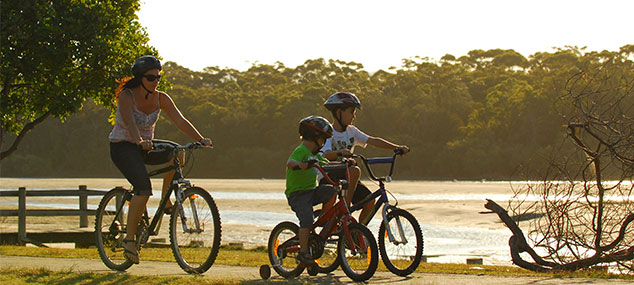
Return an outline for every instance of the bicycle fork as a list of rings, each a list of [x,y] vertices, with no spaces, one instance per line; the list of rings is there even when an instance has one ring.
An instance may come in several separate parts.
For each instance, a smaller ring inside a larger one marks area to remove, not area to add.
[[[405,236],[400,218],[398,216],[394,217],[397,226],[398,232],[400,236],[400,240],[397,241],[393,233],[387,218],[389,205],[387,204],[383,207],[382,212],[382,216],[384,225],[386,229],[386,233],[388,236],[390,242],[396,245],[403,244],[407,244],[408,242],[406,237]]]
[[[179,212],[184,232],[191,233],[201,233],[202,231],[199,220],[195,201],[198,195],[193,195],[190,197],[184,197],[183,193],[184,193],[183,189],[191,186],[189,185],[182,185],[176,192],[176,198],[175,205]],[[191,204],[191,213],[195,228],[189,229],[187,225],[187,218],[185,214],[185,210],[183,204],[188,202]]]

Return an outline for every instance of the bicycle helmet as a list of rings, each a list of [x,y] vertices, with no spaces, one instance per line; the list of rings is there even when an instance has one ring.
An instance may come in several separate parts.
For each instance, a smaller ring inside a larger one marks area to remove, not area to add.
[[[333,111],[342,108],[344,109],[352,106],[356,108],[361,109],[361,105],[360,101],[356,95],[350,92],[337,92],[329,97],[325,102],[324,105],[328,110]]]
[[[160,62],[155,56],[151,55],[146,55],[138,58],[134,63],[131,68],[131,70],[132,74],[136,77],[140,77],[144,74],[149,70],[154,69],[162,70],[162,67]]]
[[[147,100],[149,95],[154,91],[148,89],[142,82],[141,77],[149,70],[154,69],[163,70],[160,62],[155,56],[151,55],[146,55],[138,58],[134,63],[131,68],[132,73],[136,79],[140,84],[147,92],[145,99]]]
[[[300,135],[305,139],[316,140],[321,137],[325,139],[332,137],[333,130],[332,126],[328,120],[320,116],[313,115],[308,117],[304,118],[300,121],[299,130]]]

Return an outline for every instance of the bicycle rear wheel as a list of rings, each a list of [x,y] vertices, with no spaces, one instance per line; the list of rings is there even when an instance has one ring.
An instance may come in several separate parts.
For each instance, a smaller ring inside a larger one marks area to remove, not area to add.
[[[129,203],[132,195],[129,191],[122,188],[114,188],[105,194],[100,203],[96,212],[95,225],[96,246],[100,257],[107,267],[114,270],[124,271],[134,264],[125,258],[122,241],[126,234],[129,208]]]
[[[341,267],[346,275],[353,280],[359,282],[364,281],[372,277],[378,266],[378,251],[376,242],[370,230],[361,224],[357,223],[351,223],[348,227],[352,243],[343,232],[339,238],[338,249],[339,259]]]
[[[423,235],[420,226],[414,216],[402,209],[395,208],[387,214],[387,222],[395,239],[393,243],[390,240],[384,222],[380,223],[378,245],[382,260],[386,267],[393,273],[400,276],[407,276],[416,270],[420,263],[422,258],[424,244]]]
[[[209,269],[213,264],[217,256],[220,245],[221,233],[221,225],[220,216],[216,205],[210,194],[204,189],[197,187],[191,187],[184,191],[184,200],[179,202],[181,206],[174,208],[170,221],[170,238],[173,255],[181,268],[188,273],[199,274],[203,273]]]
[[[280,223],[274,227],[269,236],[267,249],[270,262],[274,270],[281,276],[285,278],[290,278],[298,276],[305,269],[295,260],[300,250],[299,240],[297,235],[299,231],[298,225],[288,221]]]

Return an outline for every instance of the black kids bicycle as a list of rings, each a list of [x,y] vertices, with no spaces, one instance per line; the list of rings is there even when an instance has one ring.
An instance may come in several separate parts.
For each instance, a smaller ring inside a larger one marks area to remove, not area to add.
[[[365,166],[369,179],[378,183],[379,188],[362,200],[350,207],[350,213],[360,210],[367,203],[378,198],[372,212],[364,220],[359,222],[367,226],[369,222],[377,212],[381,213],[382,219],[378,233],[378,249],[384,264],[389,271],[400,276],[407,276],[416,270],[422,259],[424,243],[422,231],[418,222],[412,214],[405,210],[397,207],[398,201],[391,203],[384,183],[390,182],[394,169],[396,157],[402,153],[401,149],[396,149],[392,157],[367,158],[359,154],[353,154],[351,158],[360,158]],[[370,166],[374,164],[389,164],[389,174],[384,177],[376,177]],[[327,273],[336,269],[340,263],[336,260],[327,266],[319,268],[321,272]],[[332,236],[327,242],[326,248],[330,248],[337,243],[337,236]],[[319,215],[319,209],[314,215]]]
[[[190,153],[199,148],[208,148],[197,142],[184,145],[173,144],[165,142],[157,142],[153,144],[155,150],[168,150],[174,152],[173,164],[169,166],[149,172],[150,176],[162,174],[172,170],[176,172],[167,192],[162,198],[151,221],[147,209],[140,220],[136,236],[136,245],[139,252],[147,242],[149,237],[158,235],[165,208],[170,196],[174,194],[174,200],[169,226],[169,237],[171,250],[179,266],[188,273],[201,274],[208,270],[213,264],[217,256],[220,245],[221,233],[221,225],[220,216],[216,205],[212,197],[205,189],[194,186],[184,177],[178,157],[178,151],[186,151]],[[96,243],[99,254],[106,266],[114,270],[124,271],[134,264],[124,256],[123,239],[126,235],[128,210],[130,201],[133,196],[132,190],[117,187],[106,193],[102,199],[97,210],[95,224]],[[157,251],[165,250],[157,247]]]

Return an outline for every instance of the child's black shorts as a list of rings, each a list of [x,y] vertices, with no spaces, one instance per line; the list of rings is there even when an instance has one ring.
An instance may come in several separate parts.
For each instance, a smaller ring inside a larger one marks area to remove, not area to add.
[[[327,201],[332,198],[335,193],[334,187],[330,185],[319,185],[317,188],[308,190],[293,191],[287,199],[289,205],[299,219],[300,228],[310,228],[313,223],[313,206]]]
[[[345,167],[337,167],[340,165],[332,166],[328,167],[327,165],[324,169],[327,173],[330,179],[335,182],[339,182],[339,180],[346,179],[346,171]],[[359,202],[372,193],[365,185],[364,185],[359,181],[353,195],[352,202],[353,205]],[[320,181],[320,185],[325,184],[327,185],[328,183],[324,177]]]

